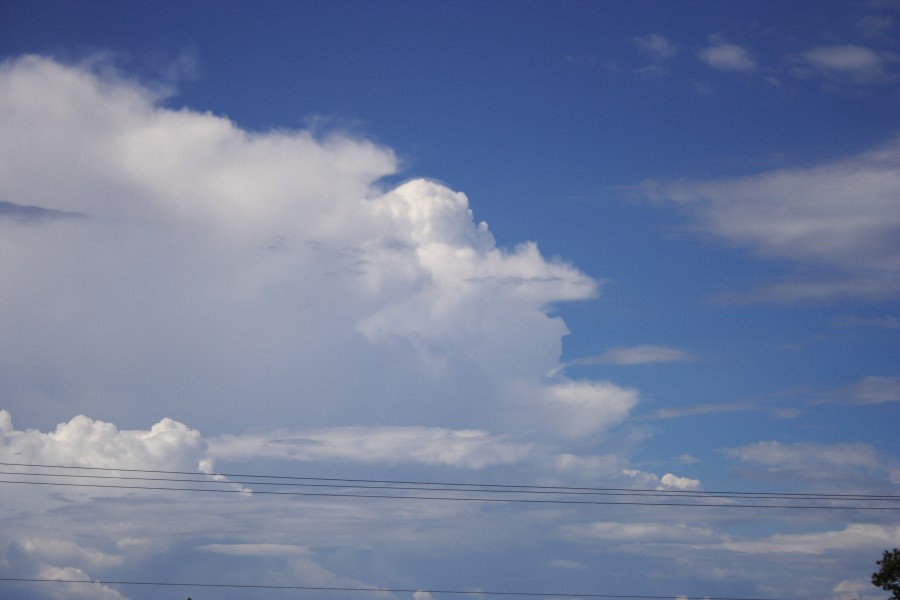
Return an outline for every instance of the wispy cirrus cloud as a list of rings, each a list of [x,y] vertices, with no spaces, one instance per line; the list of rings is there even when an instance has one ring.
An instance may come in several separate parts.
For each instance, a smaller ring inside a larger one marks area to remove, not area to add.
[[[873,446],[864,442],[830,443],[802,442],[798,443],[781,443],[777,441],[765,441],[723,450],[726,457],[739,461],[756,476],[780,481],[789,480],[801,485],[833,489],[836,480],[841,480],[842,490],[888,490],[900,483],[900,462],[881,452]]]
[[[668,62],[677,54],[679,47],[665,36],[659,33],[651,33],[646,35],[634,37],[632,41],[638,50],[650,63],[635,69],[635,73],[648,77],[656,77],[664,75],[669,72]]]
[[[572,365],[599,365],[603,364],[622,365],[639,365],[678,362],[689,362],[697,359],[693,355],[681,349],[665,346],[644,344],[636,346],[612,348],[597,356],[574,359],[565,364]]]
[[[835,327],[855,328],[857,327],[883,329],[900,329],[900,319],[893,316],[863,317],[852,315],[842,315],[829,320],[829,324]]]
[[[785,168],[738,178],[704,181],[646,182],[637,187],[651,200],[671,202],[691,218],[690,228],[695,232],[710,235],[730,245],[745,248],[764,258],[783,260],[789,264],[804,266],[805,273],[787,276],[758,288],[725,295],[724,299],[741,302],[756,301],[794,302],[846,298],[881,300],[900,296],[900,171],[900,139],[895,138],[880,147],[859,155],[810,167]]]
[[[792,72],[799,77],[819,76],[832,83],[864,85],[882,84],[900,81],[900,74],[895,70],[900,63],[900,55],[887,51],[877,51],[869,47],[850,44],[843,45],[817,46],[809,49],[793,57],[792,61],[796,64]]]
[[[852,404],[880,404],[890,402],[900,402],[900,377],[866,376],[858,382],[841,390],[838,390],[831,395],[839,399]]]

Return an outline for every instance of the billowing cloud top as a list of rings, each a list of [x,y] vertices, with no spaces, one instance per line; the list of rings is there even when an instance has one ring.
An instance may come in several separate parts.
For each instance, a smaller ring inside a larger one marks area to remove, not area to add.
[[[476,222],[465,195],[433,181],[413,180],[385,193],[377,182],[398,169],[392,150],[339,133],[319,139],[305,131],[249,132],[218,115],[163,107],[161,95],[135,81],[38,57],[25,57],[0,67],[0,109],[9,124],[0,135],[0,197],[7,205],[82,215],[79,219],[0,219],[0,274],[4,281],[0,310],[20,317],[1,325],[0,385],[14,415],[20,402],[44,425],[71,417],[70,403],[89,415],[128,427],[170,417],[186,423],[204,423],[204,432],[234,431],[235,427],[381,425],[457,427],[580,436],[593,435],[624,419],[637,394],[605,382],[546,380],[543,375],[557,367],[566,325],[546,310],[552,303],[592,298],[598,284],[569,264],[546,260],[533,242],[499,249],[486,224]]]

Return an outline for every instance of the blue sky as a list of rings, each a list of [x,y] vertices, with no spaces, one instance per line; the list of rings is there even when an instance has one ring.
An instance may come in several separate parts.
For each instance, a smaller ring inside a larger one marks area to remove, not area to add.
[[[872,2],[155,2],[4,2],[0,8],[0,245],[0,410],[0,458],[3,462],[139,469],[692,491],[714,490],[897,495],[900,478],[898,337],[900,333],[900,3]],[[68,489],[6,484],[0,514],[0,571],[5,577],[217,581],[394,588],[507,590],[793,599],[880,597],[867,581],[882,550],[900,545],[896,511],[535,506],[429,502],[208,497],[190,493]],[[91,590],[22,583],[16,597],[154,598],[158,590],[109,586]]]

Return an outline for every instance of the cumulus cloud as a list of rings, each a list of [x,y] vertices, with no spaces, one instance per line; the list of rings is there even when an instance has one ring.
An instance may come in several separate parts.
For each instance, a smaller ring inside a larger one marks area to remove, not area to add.
[[[647,489],[683,491],[698,491],[702,489],[702,485],[699,480],[682,477],[667,473],[661,477],[651,473],[633,469],[625,469],[622,473],[631,479],[636,486],[642,489]]]
[[[0,135],[0,197],[11,205],[4,212],[31,215],[30,222],[0,217],[0,310],[19,318],[0,323],[0,390],[14,412],[26,406],[36,425],[71,418],[71,405],[99,420],[118,423],[155,423],[164,417],[201,425],[210,433],[296,424],[306,429],[351,425],[434,426],[516,433],[590,435],[622,421],[637,394],[611,384],[557,380],[548,385],[543,374],[557,367],[566,325],[549,311],[553,304],[596,297],[598,283],[568,263],[544,258],[535,242],[500,249],[486,224],[476,220],[466,195],[422,178],[385,191],[381,179],[398,171],[392,150],[339,132],[319,138],[303,130],[245,131],[223,116],[162,107],[160,93],[125,77],[33,56],[6,62],[0,68],[0,108],[11,124]],[[80,218],[43,218],[64,213],[84,215]]]
[[[625,419],[638,400],[638,392],[633,389],[620,387],[608,382],[580,381],[571,381],[566,383],[551,386],[546,389],[544,397],[537,399],[534,405],[535,412],[541,414],[547,424],[566,437],[583,437],[600,433]]]
[[[739,45],[727,42],[719,36],[710,36],[710,45],[697,53],[698,58],[712,68],[722,71],[736,72],[749,71],[756,68],[756,63],[748,51]]]
[[[207,444],[199,432],[171,419],[164,419],[147,430],[119,430],[114,424],[92,419],[82,415],[60,424],[52,432],[44,433],[35,429],[15,430],[9,411],[0,410],[0,456],[4,462],[12,462],[95,467],[114,469],[136,469],[196,471],[207,467]]]
[[[900,290],[900,215],[900,185],[900,140],[894,139],[883,146],[856,156],[812,167],[780,169],[746,177],[711,181],[646,182],[641,188],[651,199],[672,201],[692,217],[695,230],[718,238],[732,245],[747,248],[761,256],[807,266],[815,274],[789,277],[756,290],[733,295],[734,300],[790,302],[850,298],[876,300],[896,297]]]

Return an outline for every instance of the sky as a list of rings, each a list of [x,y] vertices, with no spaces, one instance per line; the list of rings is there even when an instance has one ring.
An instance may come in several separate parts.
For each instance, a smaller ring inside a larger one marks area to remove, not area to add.
[[[883,551],[900,545],[900,2],[441,1],[83,2],[5,0],[0,3],[0,531],[0,594],[5,598],[363,598],[431,600],[459,597],[439,590],[789,600],[887,598],[868,582]],[[11,578],[373,589],[377,592],[14,582]],[[431,482],[440,490],[371,490],[386,481]],[[598,490],[638,490],[643,496],[587,495]],[[273,481],[338,487],[272,487]]]

